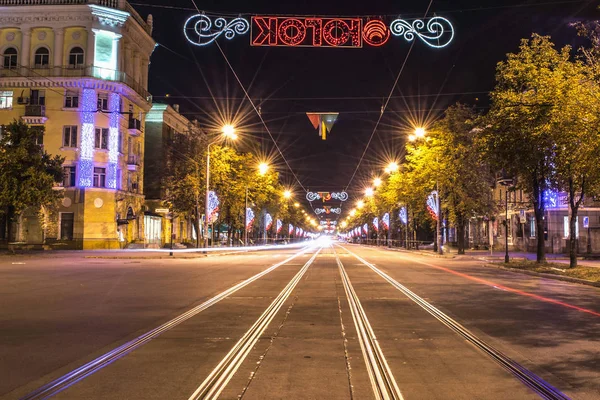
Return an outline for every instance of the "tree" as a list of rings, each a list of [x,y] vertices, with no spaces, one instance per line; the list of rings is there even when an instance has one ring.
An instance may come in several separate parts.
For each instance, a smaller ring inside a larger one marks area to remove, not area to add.
[[[15,121],[0,128],[0,212],[6,214],[9,227],[9,241],[14,239],[10,225],[14,222],[14,218],[28,208],[39,209],[52,206],[62,196],[62,192],[53,190],[55,183],[62,182],[63,176],[62,165],[64,161],[62,157],[49,155],[39,143],[39,138],[43,133],[43,129],[33,128],[19,121]]]
[[[518,53],[508,55],[508,59],[498,64],[496,77],[497,83],[491,94],[492,104],[484,123],[480,136],[487,160],[499,170],[503,169],[511,176],[517,178],[517,185],[527,193],[533,204],[535,214],[537,233],[537,262],[545,262],[544,219],[545,210],[544,195],[552,186],[556,178],[556,139],[564,127],[556,123],[556,112],[561,102],[566,77],[571,69],[570,48],[566,47],[557,51],[549,38],[534,34],[531,39],[523,39]]]

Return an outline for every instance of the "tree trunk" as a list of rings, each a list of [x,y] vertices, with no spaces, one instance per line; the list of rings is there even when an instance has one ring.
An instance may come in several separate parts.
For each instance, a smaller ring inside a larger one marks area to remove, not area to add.
[[[533,202],[535,215],[537,235],[537,250],[536,259],[537,263],[542,263],[546,261],[545,252],[544,222],[545,207],[542,190],[538,181],[537,177],[534,177],[533,182],[533,189],[534,195]]]
[[[15,211],[13,206],[8,206],[7,209],[6,217],[7,235],[8,243],[15,242],[16,240],[16,230],[14,225]]]
[[[569,267],[573,268],[577,267],[577,245],[576,226],[578,211],[577,205],[575,208],[571,209],[569,223],[569,255],[570,263]]]
[[[456,227],[457,235],[458,254],[465,254],[465,226],[464,222],[462,218],[458,218],[457,222],[458,222]]]

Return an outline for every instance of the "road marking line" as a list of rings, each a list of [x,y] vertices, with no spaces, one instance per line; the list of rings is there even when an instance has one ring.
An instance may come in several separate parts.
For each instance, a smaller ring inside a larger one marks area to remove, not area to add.
[[[429,303],[376,267],[356,254],[342,246],[339,246],[342,248],[376,273],[414,302],[434,317],[488,355],[496,362],[516,377],[523,383],[543,398],[550,400],[569,400],[569,398],[559,390],[548,383],[538,376],[507,356],[486,343],[480,339],[459,323]]]
[[[90,375],[96,372],[150,341],[165,332],[180,324],[219,302],[234,293],[271,272],[279,267],[304,254],[315,246],[310,246],[302,249],[297,253],[259,273],[239,283],[199,305],[152,330],[114,349],[95,359],[52,381],[21,398],[21,400],[46,399],[57,394]]]
[[[357,330],[359,342],[374,394],[377,399],[391,400],[393,399],[402,400],[403,397],[385,357],[370,323],[343,265],[340,259],[334,249],[339,270],[350,309],[356,330]]]
[[[235,374],[265,330],[272,321],[321,250],[320,247],[315,253],[304,265],[251,327],[225,356],[200,385],[189,398],[189,400],[208,399],[217,399],[228,383]]]

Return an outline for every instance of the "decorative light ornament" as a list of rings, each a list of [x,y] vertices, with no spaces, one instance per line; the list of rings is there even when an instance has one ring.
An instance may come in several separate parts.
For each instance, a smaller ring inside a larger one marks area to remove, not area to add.
[[[246,210],[246,230],[250,229],[254,221],[255,215],[252,209],[248,207]]]
[[[294,228],[292,224],[288,224],[288,234],[291,235],[292,235]]]
[[[317,208],[314,210],[317,215],[324,214],[328,214],[332,213],[340,215],[342,211],[343,210],[339,207],[334,208],[330,207],[326,207],[328,206],[321,208]]]
[[[334,193],[326,192],[307,192],[306,198],[310,202],[318,200],[322,200],[324,202],[328,201],[332,199],[338,200],[342,202],[348,200],[349,197],[347,192],[343,191],[344,192],[332,192]]]
[[[379,218],[377,217],[376,216],[373,220],[372,224],[373,224],[374,231],[377,232],[379,231]]]
[[[399,212],[399,217],[401,222],[405,225],[407,225],[408,221],[407,207],[402,207]]]
[[[368,225],[365,223],[363,226],[363,230],[365,234],[368,234]]]
[[[433,219],[437,221],[439,213],[438,206],[438,192],[436,191],[432,191],[430,195],[428,196],[427,201],[427,208],[429,211]]]
[[[363,28],[363,32],[362,36],[364,41],[369,45],[377,47],[382,45],[386,43],[390,36],[390,30],[383,21],[377,19],[371,20],[366,23]]]
[[[381,221],[382,224],[384,229],[389,230],[390,224],[390,217],[389,213],[385,213],[382,218]]]
[[[278,219],[276,221],[276,233],[279,234],[281,232],[283,225],[282,221]]]
[[[237,34],[242,35],[248,33],[250,26],[248,20],[240,17],[228,21],[224,18],[220,17],[214,20],[214,24],[210,17],[203,14],[198,14],[191,17],[185,22],[183,31],[187,40],[194,45],[199,46],[204,46],[213,42],[223,34],[227,40],[233,39]],[[193,35],[191,38],[187,31],[193,31]]]
[[[406,41],[411,42],[417,37],[426,44],[434,48],[442,48],[446,46],[453,40],[454,34],[454,29],[450,21],[445,18],[436,16],[428,20],[426,24],[423,20],[417,19],[411,22],[401,19],[394,20],[390,25],[391,33],[396,36],[402,36]]]
[[[272,227],[273,220],[272,216],[268,213],[266,213],[265,216],[265,230],[269,231],[268,230]]]
[[[219,208],[220,202],[215,192],[210,190],[209,194],[208,209],[208,217],[209,223],[212,223],[217,219],[218,215]]]
[[[111,93],[110,92],[108,102],[110,114],[109,119],[108,157],[107,179],[106,183],[108,188],[117,189],[118,187],[117,176],[119,147],[119,124],[120,98],[117,93]]]
[[[95,114],[97,107],[97,99],[95,89],[84,88],[82,91],[82,109],[80,116],[82,126],[82,130],[80,146],[80,154],[78,166],[78,187],[92,187],[93,173],[94,143],[95,139],[94,134]]]

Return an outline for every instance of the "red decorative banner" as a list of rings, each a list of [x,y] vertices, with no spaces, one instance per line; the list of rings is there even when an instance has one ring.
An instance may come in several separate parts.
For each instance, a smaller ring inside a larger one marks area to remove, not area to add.
[[[359,48],[363,46],[363,23],[361,18],[344,18],[290,17],[262,16],[253,16],[251,21],[251,45],[256,46],[294,46],[317,47],[336,47]],[[387,25],[382,24],[387,34],[384,43],[389,37],[389,32]],[[378,45],[382,44],[378,38]]]

